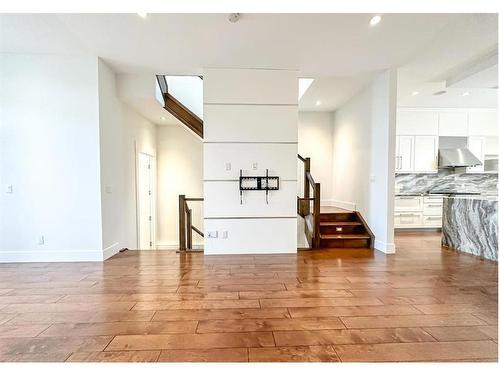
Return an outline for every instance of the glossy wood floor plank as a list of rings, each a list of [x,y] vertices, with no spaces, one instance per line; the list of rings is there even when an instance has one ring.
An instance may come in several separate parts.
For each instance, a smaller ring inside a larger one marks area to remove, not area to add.
[[[462,342],[445,342],[423,343],[398,343],[367,345],[345,345],[333,346],[343,362],[359,361],[368,362],[393,361],[442,361],[457,360],[480,359],[497,359],[497,345],[492,341],[464,341]]]
[[[274,346],[274,340],[271,332],[252,332],[250,333],[218,333],[196,334],[162,335],[139,335],[117,336],[111,342],[106,349],[110,351],[131,350],[186,349],[208,349],[223,348],[246,347],[265,347]]]
[[[498,264],[441,248],[439,234],[404,233],[396,235],[397,253],[393,255],[356,249],[304,251],[297,254],[265,255],[205,256],[201,253],[181,254],[169,251],[128,251],[118,254],[103,263],[46,263],[0,264],[0,361],[163,362],[329,361],[495,361],[498,336]]]
[[[420,328],[391,328],[387,329],[338,329],[334,330],[300,331],[290,331],[274,332],[274,336],[277,346],[301,346],[339,344],[381,343],[396,342],[403,342],[436,341],[431,335]]]
[[[291,347],[259,348],[249,348],[249,361],[252,362],[338,362],[339,358],[337,355],[333,346],[327,345],[325,346],[313,346]]]
[[[183,350],[162,350],[158,360],[160,362],[248,362],[248,348],[231,348],[229,349],[201,349],[195,350],[191,349]]]

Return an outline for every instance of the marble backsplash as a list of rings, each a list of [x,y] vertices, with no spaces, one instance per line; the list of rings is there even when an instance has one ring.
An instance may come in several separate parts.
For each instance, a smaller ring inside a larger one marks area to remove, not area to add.
[[[483,194],[497,194],[498,174],[474,173],[463,173],[457,174],[447,170],[440,170],[438,173],[428,174],[404,173],[395,175],[395,193],[411,193],[420,194],[434,191],[447,190],[458,191],[477,192]]]

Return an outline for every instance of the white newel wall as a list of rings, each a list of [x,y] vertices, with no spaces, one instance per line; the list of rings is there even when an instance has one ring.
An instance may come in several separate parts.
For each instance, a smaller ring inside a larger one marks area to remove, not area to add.
[[[297,172],[298,84],[297,71],[253,69],[217,69],[211,68],[204,71],[204,212],[205,254],[282,253],[292,253],[297,251],[297,219],[296,212]],[[244,175],[264,175],[268,168],[270,175],[280,176],[280,190],[269,192],[269,204],[265,204],[265,191],[243,191],[243,204],[240,204],[238,176],[241,168]],[[217,232],[217,238],[209,238],[209,232]]]

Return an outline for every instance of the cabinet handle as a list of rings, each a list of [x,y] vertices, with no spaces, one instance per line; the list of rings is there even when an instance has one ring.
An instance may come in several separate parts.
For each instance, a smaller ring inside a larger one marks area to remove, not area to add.
[[[403,200],[420,200],[418,199],[420,198],[411,196],[409,197],[401,196],[399,197],[398,198],[398,199]]]
[[[441,204],[427,204],[428,207],[440,207],[443,205]]]

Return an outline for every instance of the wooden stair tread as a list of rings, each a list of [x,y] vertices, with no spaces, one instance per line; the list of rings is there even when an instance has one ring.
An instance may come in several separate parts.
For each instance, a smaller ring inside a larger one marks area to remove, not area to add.
[[[338,239],[342,240],[351,239],[370,239],[370,236],[367,234],[320,234],[320,238],[326,240],[331,240]]]
[[[359,222],[352,221],[348,221],[338,222],[329,221],[327,222],[322,222],[321,221],[320,226],[362,226],[363,224]]]

